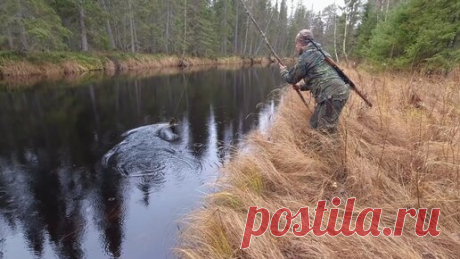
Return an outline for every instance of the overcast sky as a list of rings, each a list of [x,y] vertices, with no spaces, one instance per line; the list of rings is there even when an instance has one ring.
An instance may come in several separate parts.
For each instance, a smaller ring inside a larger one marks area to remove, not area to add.
[[[334,0],[287,0],[288,6],[291,7],[293,2],[294,6],[295,6],[299,3],[303,4],[305,6],[309,9],[313,8],[316,12],[321,11],[326,7],[329,5],[334,4]],[[339,6],[344,6],[344,1],[342,0],[335,0],[335,3]],[[276,3],[276,0],[272,1]],[[289,10],[290,14],[291,10]]]

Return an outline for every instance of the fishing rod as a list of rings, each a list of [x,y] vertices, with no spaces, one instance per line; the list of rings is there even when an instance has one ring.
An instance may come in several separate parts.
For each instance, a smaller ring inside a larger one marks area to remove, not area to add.
[[[265,34],[260,27],[254,18],[252,14],[246,5],[243,0],[240,0],[246,11],[246,12],[251,19],[254,24],[262,36],[266,44],[279,63],[280,64],[283,66],[285,66],[281,59],[279,57],[276,53],[271,45],[268,40]],[[295,84],[292,84],[293,88],[297,93],[302,101],[309,110],[309,106],[305,99],[298,88],[295,87]]]

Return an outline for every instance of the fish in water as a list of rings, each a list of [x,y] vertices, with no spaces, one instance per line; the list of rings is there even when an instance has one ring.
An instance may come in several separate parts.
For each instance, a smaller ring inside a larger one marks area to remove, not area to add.
[[[167,173],[177,173],[186,170],[200,170],[201,165],[193,153],[188,147],[187,141],[180,136],[189,133],[183,130],[181,126],[172,121],[171,123],[156,124],[145,126],[128,131],[122,135],[123,140],[104,155],[102,162],[103,167],[129,177],[142,177],[147,176],[159,179]]]

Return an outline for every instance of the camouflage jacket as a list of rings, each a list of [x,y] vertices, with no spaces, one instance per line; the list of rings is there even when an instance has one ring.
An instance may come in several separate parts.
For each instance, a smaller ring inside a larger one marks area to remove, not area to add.
[[[340,100],[347,99],[349,95],[350,86],[344,82],[337,73],[325,60],[324,56],[311,43],[302,54],[301,54],[297,63],[290,71],[285,70],[281,70],[281,74],[287,83],[294,84],[298,83],[300,80],[304,79],[306,85],[301,88],[301,91],[310,90],[314,97],[317,103],[320,103],[327,99],[333,98]],[[330,57],[329,53],[323,51],[326,55]]]

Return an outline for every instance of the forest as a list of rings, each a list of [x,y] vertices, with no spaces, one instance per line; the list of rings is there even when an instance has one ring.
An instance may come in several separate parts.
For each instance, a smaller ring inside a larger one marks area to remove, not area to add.
[[[268,56],[269,52],[240,2],[236,0],[20,0],[1,0],[0,7],[0,52],[4,57],[13,51],[22,53],[53,52],[107,52],[148,53],[195,57],[214,57],[237,56],[247,57]],[[311,28],[318,42],[338,61],[367,61],[380,67],[408,68],[417,67],[451,69],[460,62],[460,1],[444,0],[345,0],[343,6],[332,4],[320,12],[307,7],[309,1],[301,1],[296,5],[287,0],[246,0],[247,4],[266,33],[275,50],[282,56],[294,56],[294,37],[300,29]]]

